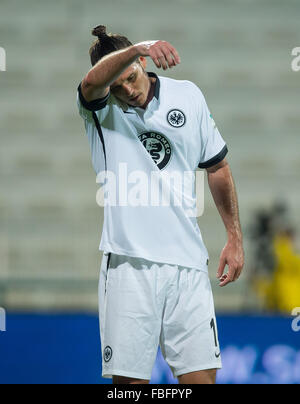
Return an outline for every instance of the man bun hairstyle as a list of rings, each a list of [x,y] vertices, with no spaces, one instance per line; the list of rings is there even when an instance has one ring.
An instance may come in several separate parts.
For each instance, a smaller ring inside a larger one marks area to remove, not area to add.
[[[99,25],[92,30],[92,35],[98,38],[92,45],[89,51],[92,66],[96,65],[100,59],[109,54],[116,51],[129,47],[133,45],[126,37],[118,34],[113,34],[111,33],[107,34],[107,30],[105,26]]]
[[[92,35],[98,37],[99,40],[107,38],[108,36],[106,32],[106,27],[101,25],[96,27],[92,30]]]

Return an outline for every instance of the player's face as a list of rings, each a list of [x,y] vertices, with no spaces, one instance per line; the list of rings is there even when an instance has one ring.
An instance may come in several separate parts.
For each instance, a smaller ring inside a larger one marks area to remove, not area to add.
[[[131,106],[137,107],[141,107],[145,104],[147,100],[150,87],[150,82],[148,76],[145,72],[141,64],[137,63],[133,63],[111,86],[111,92],[119,99],[127,104]]]

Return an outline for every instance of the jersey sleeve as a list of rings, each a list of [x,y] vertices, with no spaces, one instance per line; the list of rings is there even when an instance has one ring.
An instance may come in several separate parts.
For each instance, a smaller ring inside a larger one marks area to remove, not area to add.
[[[110,93],[105,97],[89,102],[86,101],[83,96],[81,89],[81,82],[78,87],[77,96],[77,103],[79,111],[80,116],[84,119],[88,121],[93,121],[93,112],[97,112],[97,116],[101,119],[101,112],[105,110],[108,103],[108,101],[110,97]]]
[[[217,164],[223,160],[226,156],[228,152],[228,148],[217,127],[208,107],[205,99],[200,89],[200,104],[199,119],[201,143],[201,150],[200,159],[198,167],[202,169],[206,169],[211,167]]]
[[[85,100],[81,92],[81,85],[79,85],[77,93],[77,104],[79,111],[80,116],[82,117],[84,121],[85,131],[89,142],[91,153],[93,166],[97,174],[105,169],[105,161],[106,161],[104,140],[102,130],[100,125],[105,118],[109,110],[108,101],[110,97],[109,93],[107,97],[89,103]]]

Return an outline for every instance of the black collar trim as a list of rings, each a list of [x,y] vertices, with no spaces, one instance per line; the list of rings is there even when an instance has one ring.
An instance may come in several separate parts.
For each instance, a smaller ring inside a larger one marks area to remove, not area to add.
[[[159,99],[160,93],[160,80],[158,76],[155,73],[149,72],[147,73],[149,77],[154,78],[152,77],[156,78],[155,91],[154,96],[158,99]]]

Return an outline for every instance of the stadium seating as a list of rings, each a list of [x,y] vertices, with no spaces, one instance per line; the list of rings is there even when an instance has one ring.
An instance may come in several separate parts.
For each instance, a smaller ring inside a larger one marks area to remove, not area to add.
[[[300,229],[299,156],[299,129],[300,125],[299,102],[300,74],[291,70],[292,48],[300,45],[299,20],[300,3],[295,0],[281,1],[256,0],[241,2],[229,0],[222,7],[219,2],[188,0],[176,0],[171,3],[154,0],[150,2],[116,0],[109,2],[91,0],[87,3],[77,0],[45,2],[2,0],[0,18],[0,44],[7,52],[7,72],[0,72],[0,130],[1,136],[0,159],[0,306],[15,310],[46,309],[96,310],[98,274],[101,258],[98,249],[102,219],[102,210],[96,206],[96,183],[82,121],[78,114],[76,104],[76,89],[82,77],[89,68],[88,49],[92,39],[90,29],[101,23],[107,25],[109,30],[124,33],[135,42],[147,39],[164,39],[170,41],[181,52],[182,64],[177,69],[164,73],[176,78],[193,80],[201,87],[220,130],[227,142],[230,152],[228,156],[238,190],[242,224],[245,231],[246,264],[245,273],[240,282],[220,290],[215,279],[219,256],[226,240],[223,224],[207,187],[205,215],[198,220],[211,257],[210,268],[217,309],[221,311],[232,311],[256,307],[256,300],[248,289],[246,270],[251,258],[247,255],[249,244],[246,231],[257,206],[268,206],[276,197],[284,197],[291,207],[296,226]],[[155,70],[150,62],[149,70]]]

